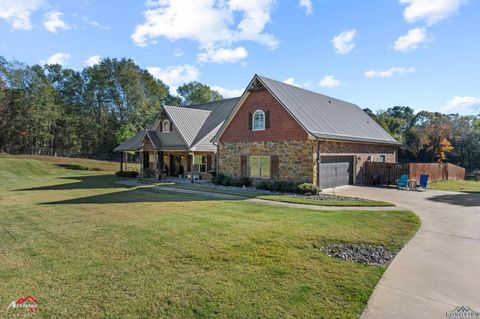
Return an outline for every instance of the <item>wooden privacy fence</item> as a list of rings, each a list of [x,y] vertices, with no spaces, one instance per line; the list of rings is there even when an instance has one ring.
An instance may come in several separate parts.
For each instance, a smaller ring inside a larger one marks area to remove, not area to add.
[[[395,184],[397,179],[399,179],[401,175],[408,175],[410,180],[414,180],[419,181],[421,173],[429,175],[429,181],[431,182],[445,180],[463,180],[465,177],[465,169],[457,165],[446,163],[409,163],[405,164],[376,162],[366,162],[364,168],[364,180],[366,184],[375,185],[386,184],[388,185]]]

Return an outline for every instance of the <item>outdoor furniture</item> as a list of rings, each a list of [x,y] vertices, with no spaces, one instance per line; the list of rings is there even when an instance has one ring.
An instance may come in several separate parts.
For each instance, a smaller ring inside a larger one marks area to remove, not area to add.
[[[428,181],[429,175],[423,174],[421,174],[420,177],[420,181],[416,188],[417,191],[426,191],[428,187]]]
[[[397,180],[397,189],[403,189],[408,190],[408,176],[406,175],[401,175],[399,180]]]
[[[408,185],[409,189],[414,190],[417,188],[417,182],[414,178],[413,180],[409,180],[408,183]]]

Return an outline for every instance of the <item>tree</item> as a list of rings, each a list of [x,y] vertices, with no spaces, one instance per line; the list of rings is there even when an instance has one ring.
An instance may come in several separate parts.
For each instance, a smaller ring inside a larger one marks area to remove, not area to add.
[[[223,97],[216,91],[212,89],[207,85],[195,81],[178,87],[177,92],[180,97],[181,97],[181,101],[182,105],[187,106],[185,105],[200,104],[215,101],[223,99]]]
[[[454,149],[450,142],[445,138],[443,138],[440,142],[438,146],[437,155],[436,153],[437,161],[437,162],[442,163],[446,161],[447,159],[447,154],[451,153],[453,150]]]

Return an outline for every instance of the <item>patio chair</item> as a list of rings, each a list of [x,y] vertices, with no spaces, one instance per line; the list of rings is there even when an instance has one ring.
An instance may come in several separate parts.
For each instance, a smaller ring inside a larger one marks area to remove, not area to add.
[[[397,189],[408,189],[408,176],[406,175],[402,175],[401,174],[400,179],[397,180]]]
[[[429,175],[423,174],[421,174],[420,177],[420,181],[418,185],[417,186],[416,190],[419,191],[426,191],[428,187],[428,181]]]

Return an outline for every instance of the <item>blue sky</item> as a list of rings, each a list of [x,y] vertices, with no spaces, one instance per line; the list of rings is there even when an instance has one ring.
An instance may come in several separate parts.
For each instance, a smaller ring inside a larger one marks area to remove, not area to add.
[[[261,0],[150,0],[144,1],[0,0],[0,55],[28,63],[59,63],[78,70],[105,57],[129,57],[174,88],[186,81],[196,80],[213,86],[225,96],[238,96],[256,73],[349,101],[376,110],[396,105],[407,105],[417,110],[423,109],[466,114],[479,114],[480,107],[480,2],[473,0],[291,0],[287,1]]]

